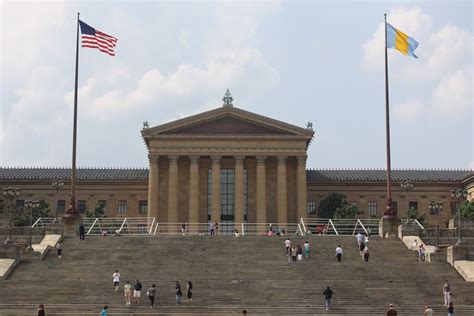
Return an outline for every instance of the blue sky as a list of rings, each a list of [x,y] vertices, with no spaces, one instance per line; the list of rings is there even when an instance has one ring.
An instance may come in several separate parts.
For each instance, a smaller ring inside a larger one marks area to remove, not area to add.
[[[86,167],[147,167],[146,149],[140,136],[141,123],[146,120],[153,126],[221,106],[225,89],[230,88],[237,107],[303,127],[311,120],[316,133],[308,151],[307,168],[385,168],[385,132],[383,50],[383,13],[387,12],[389,22],[421,43],[416,52],[420,59],[407,57],[393,50],[389,51],[392,148],[392,167],[397,168],[474,168],[473,129],[474,110],[472,77],[473,71],[473,9],[471,1],[403,2],[310,1],[298,2],[249,1],[245,2],[110,2],[5,2],[1,2],[1,111],[0,166],[70,166],[71,150],[76,13],[81,11],[81,19],[95,28],[118,38],[116,57],[111,57],[92,49],[80,49],[79,96],[78,165]]]

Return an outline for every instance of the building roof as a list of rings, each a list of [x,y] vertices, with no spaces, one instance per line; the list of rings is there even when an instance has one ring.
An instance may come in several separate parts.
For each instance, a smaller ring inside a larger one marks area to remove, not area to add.
[[[386,181],[386,169],[330,169],[326,170],[307,170],[307,180],[312,182],[335,181],[372,181],[376,182],[381,181]],[[434,181],[451,182],[459,182],[473,174],[473,170],[452,170],[430,169],[394,169],[392,172],[392,181],[402,181],[406,180],[424,182]]]
[[[306,170],[307,180],[311,182],[341,181],[372,182],[386,181],[386,171],[382,169],[330,169],[326,170],[322,169]],[[460,182],[470,176],[474,175],[474,170],[446,170],[424,169],[396,169],[392,171],[392,180],[399,181],[405,180],[427,182],[431,181],[454,182]],[[77,180],[99,180],[106,181],[121,180],[144,181],[148,180],[148,169],[144,168],[79,168],[77,172]],[[71,172],[71,168],[15,168],[17,167],[6,168],[0,167],[0,181],[5,180],[45,180],[62,179],[66,180],[70,178]]]
[[[148,169],[142,168],[77,168],[77,180],[84,180],[148,180]],[[68,180],[71,176],[71,168],[0,168],[0,180],[48,180],[59,179]]]

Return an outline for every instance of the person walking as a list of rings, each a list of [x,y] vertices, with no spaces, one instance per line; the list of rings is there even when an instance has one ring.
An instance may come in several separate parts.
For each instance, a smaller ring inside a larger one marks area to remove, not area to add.
[[[369,248],[366,246],[363,251],[363,255],[362,256],[364,261],[367,262],[369,261]]]
[[[358,246],[359,248],[364,239],[364,237],[359,231],[357,235],[356,234],[356,239]]]
[[[415,239],[411,247],[411,250],[416,251],[419,249],[418,241]]]
[[[85,227],[83,223],[81,223],[81,225],[79,227],[79,232],[80,240],[84,240],[85,238]]]
[[[341,262],[343,253],[343,249],[342,249],[341,245],[338,245],[338,246],[335,251],[337,260],[339,261],[337,262]]]
[[[287,255],[289,255],[289,254],[291,251],[291,241],[288,237],[284,242],[284,243],[286,250]]]
[[[137,278],[136,281],[134,285],[134,296],[135,304],[138,305],[140,304],[140,300],[141,294],[142,285],[140,281]]]
[[[449,304],[451,300],[451,290],[449,282],[446,280],[445,279],[443,286],[444,305],[445,306],[447,307]]]
[[[60,260],[62,257],[62,253],[63,247],[62,249],[62,244],[58,242],[56,246],[57,251],[57,255]]]
[[[181,287],[178,279],[176,282],[175,293],[176,305],[179,305],[181,302],[181,298],[182,294]]]
[[[291,257],[292,261],[291,259],[292,262],[296,262],[297,256],[297,249],[296,247],[292,247],[291,250]]]
[[[189,280],[187,284],[187,288],[186,291],[188,303],[192,304],[192,293],[193,285],[191,281]]]
[[[104,307],[103,305],[103,308],[100,313],[100,316],[105,316],[107,315],[107,311],[108,307],[106,304]]]
[[[428,306],[430,305],[425,305],[425,308],[423,316],[433,316],[433,310]]]
[[[124,286],[124,294],[126,306],[130,306],[131,304],[131,287],[132,287],[129,281],[126,281],[125,285]]]
[[[306,259],[309,259],[310,253],[310,245],[308,241],[305,241],[304,246],[303,244],[303,249]]]
[[[183,236],[185,236],[186,230],[186,224],[184,221],[181,225],[181,231]]]
[[[327,312],[330,308],[331,306],[331,300],[333,295],[333,291],[331,290],[329,286],[327,286],[327,287],[323,293],[322,293],[325,297],[325,306]]]
[[[120,279],[120,274],[117,269],[113,275],[113,281],[115,288],[116,293],[119,289]]]
[[[44,305],[42,304],[41,303],[38,307],[38,312],[37,316],[43,316],[47,315],[45,313]]]
[[[214,224],[211,220],[209,224],[210,234],[212,236],[214,236]]]
[[[154,306],[155,297],[156,293],[156,289],[155,284],[151,284],[153,285],[148,289],[147,294],[150,300],[150,308],[151,310]]]
[[[390,304],[389,307],[388,312],[387,310],[386,316],[397,316],[397,311],[394,309],[393,304]]]
[[[218,223],[219,222],[215,221],[214,226],[214,233],[217,237],[218,233]]]
[[[452,302],[450,302],[448,308],[448,316],[454,316],[454,307]]]
[[[425,262],[425,249],[423,244],[422,243],[419,247],[419,261],[421,262]]]

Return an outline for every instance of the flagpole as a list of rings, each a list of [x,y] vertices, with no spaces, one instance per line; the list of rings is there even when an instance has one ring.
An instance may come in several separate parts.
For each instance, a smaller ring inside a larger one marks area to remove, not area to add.
[[[384,213],[384,217],[393,218],[397,216],[395,212],[392,207],[392,190],[391,167],[391,161],[390,138],[390,129],[389,106],[389,97],[388,74],[388,65],[387,42],[387,27],[386,14],[384,14],[385,30],[385,78],[386,112],[386,144],[387,166],[386,174],[387,178],[387,202],[386,209]]]
[[[63,217],[67,221],[74,221],[80,218],[76,208],[75,192],[76,178],[76,149],[77,127],[77,110],[78,88],[78,69],[79,47],[79,19],[80,13],[77,13],[77,23],[76,46],[76,53],[75,76],[74,106],[73,131],[73,137],[72,158],[71,181],[71,197],[69,209]]]

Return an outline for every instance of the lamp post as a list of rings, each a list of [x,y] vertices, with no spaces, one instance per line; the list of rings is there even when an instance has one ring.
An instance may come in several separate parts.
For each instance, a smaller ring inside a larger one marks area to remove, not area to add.
[[[57,222],[58,218],[58,193],[60,188],[64,186],[64,180],[59,179],[55,179],[53,180],[52,181],[52,185],[53,187],[56,191],[56,197],[55,195],[56,203],[56,208],[55,206],[56,214],[55,219]]]
[[[33,209],[37,208],[39,205],[39,201],[35,200],[29,200],[25,201],[25,210],[28,210],[29,214],[29,243],[27,248],[26,251],[33,251],[32,242],[32,225]]]
[[[12,206],[13,202],[20,194],[20,190],[19,188],[7,187],[8,188],[3,188],[3,197],[8,201],[9,205],[9,218],[8,235],[7,239],[4,242],[4,244],[11,244],[14,242],[11,240],[11,236],[12,216],[13,209]]]
[[[437,221],[438,216],[439,212],[443,209],[443,203],[441,202],[436,201],[432,201],[430,202],[429,203],[429,207],[430,213],[431,215],[435,215],[436,243],[436,250],[439,250],[439,229]]]
[[[468,194],[467,190],[459,189],[454,189],[450,191],[450,195],[453,201],[457,202],[456,203],[458,215],[459,233],[458,240],[456,244],[457,245],[461,245],[462,243],[461,230],[461,216],[459,208],[460,202],[468,198]]]
[[[406,194],[407,204],[407,216],[408,218],[409,207],[408,192],[412,190],[413,190],[413,184],[412,182],[408,180],[405,180],[400,182],[400,187],[404,190]]]

